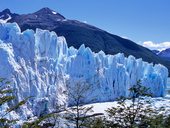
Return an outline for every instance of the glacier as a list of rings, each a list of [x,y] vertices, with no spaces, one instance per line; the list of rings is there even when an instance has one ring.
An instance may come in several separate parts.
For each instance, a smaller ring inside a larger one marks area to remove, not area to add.
[[[69,104],[69,97],[67,97],[65,93],[69,87],[74,87],[75,82],[84,81],[91,86],[90,91],[86,97],[85,103],[100,102],[112,101],[121,96],[128,96],[129,92],[128,89],[135,84],[140,79],[143,85],[150,88],[155,97],[165,96],[165,91],[167,83],[168,69],[160,64],[155,65],[151,63],[145,62],[132,56],[125,57],[123,53],[121,53],[114,55],[107,55],[102,51],[95,53],[91,51],[91,49],[82,45],[78,50],[73,47],[68,47],[65,38],[61,36],[57,36],[56,32],[50,32],[47,30],[42,30],[37,28],[35,32],[32,30],[21,31],[19,27],[16,23],[0,23],[0,77],[9,79],[11,82],[11,87],[15,89],[13,94],[17,97],[15,101],[16,103],[26,97],[33,96],[22,108],[19,112],[13,113],[13,115],[18,115],[23,119],[33,116],[39,116],[44,112],[48,112],[55,108],[56,104]],[[8,103],[6,105],[2,107],[8,107]]]

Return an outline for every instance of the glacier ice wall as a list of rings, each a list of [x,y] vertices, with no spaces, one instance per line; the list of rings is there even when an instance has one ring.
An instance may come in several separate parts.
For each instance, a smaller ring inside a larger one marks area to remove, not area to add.
[[[120,96],[128,96],[128,88],[135,84],[137,80],[141,79],[144,86],[150,87],[150,88],[154,96],[164,96],[168,74],[168,69],[159,64],[155,65],[142,61],[142,59],[136,59],[132,56],[126,57],[121,53],[114,55],[107,55],[103,52],[95,53],[91,51],[87,46],[87,48],[83,45],[78,49],[71,47],[68,48],[66,41],[64,37],[58,37],[55,32],[50,32],[46,30],[36,29],[36,32],[29,30],[22,32],[16,23],[7,23],[3,24],[0,24],[0,77],[8,78],[12,82],[11,86],[15,89],[15,94],[17,97],[17,101],[22,100],[24,97],[33,96],[35,97],[24,106],[21,113],[24,117],[34,115],[40,115],[42,112],[51,110],[56,104],[65,103],[67,98],[65,94],[68,86],[74,86],[74,81],[85,80],[91,87],[91,91],[85,99],[87,103],[96,102],[111,101]]]

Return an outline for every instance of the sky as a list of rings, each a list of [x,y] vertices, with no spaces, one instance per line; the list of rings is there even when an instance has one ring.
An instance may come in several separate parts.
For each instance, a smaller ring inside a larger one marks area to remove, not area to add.
[[[0,10],[8,8],[13,12],[21,14],[34,12],[44,7],[48,7],[63,15],[68,19],[75,19],[96,26],[109,32],[113,34],[118,35],[122,37],[127,38],[135,42],[151,49],[157,49],[162,50],[166,48],[170,47],[170,0],[83,0],[25,0],[0,0]]]

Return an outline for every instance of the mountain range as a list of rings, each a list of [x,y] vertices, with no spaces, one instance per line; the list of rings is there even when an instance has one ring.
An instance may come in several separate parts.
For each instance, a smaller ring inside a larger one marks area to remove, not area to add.
[[[161,51],[155,50],[153,50],[154,53],[158,55],[158,56],[167,60],[170,60],[170,48],[168,48],[166,49]]]
[[[56,32],[58,36],[64,36],[66,39],[68,46],[73,46],[78,49],[84,43],[86,47],[90,47],[94,52],[104,51],[107,54],[111,54],[113,55],[117,53],[124,53],[125,56],[133,55],[137,58],[141,58],[145,61],[154,63],[155,64],[159,63],[164,65],[165,66],[170,70],[170,61],[162,58],[150,50],[144,47],[139,45],[132,41],[110,33],[94,26],[75,20],[70,20],[66,18],[59,13],[55,11],[48,8],[43,8],[38,11],[33,13],[25,14],[19,14],[13,13],[8,9],[3,10],[0,14],[0,21],[3,22],[8,22],[12,23],[15,22],[18,24],[22,31],[26,30],[27,29],[33,29],[35,32],[36,28],[39,28],[44,29]]]

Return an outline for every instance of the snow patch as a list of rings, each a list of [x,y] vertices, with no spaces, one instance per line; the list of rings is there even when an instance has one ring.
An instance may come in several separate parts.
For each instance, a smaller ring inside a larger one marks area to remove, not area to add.
[[[0,18],[3,18],[4,16],[5,15],[1,15]]]
[[[165,109],[164,112],[166,112],[166,111],[169,112],[170,115],[169,109],[170,111],[170,97],[168,96],[164,98],[160,97],[156,98],[152,98],[150,99],[152,107],[158,110],[162,107],[166,108]],[[116,101],[112,102],[108,102],[100,103],[96,103],[85,105],[87,107],[93,106],[93,113],[102,113],[106,114],[106,111],[105,110],[109,109],[107,108],[115,107],[119,104],[116,103],[118,102]],[[128,100],[127,103],[128,105]],[[165,113],[167,114],[169,113]]]
[[[67,19],[64,19],[62,20],[63,22],[68,21]]]
[[[57,13],[58,12],[52,11],[52,13],[56,15]]]
[[[0,23],[7,23],[12,17],[8,14],[7,13],[8,17],[8,18],[4,20],[2,19],[0,19]]]

